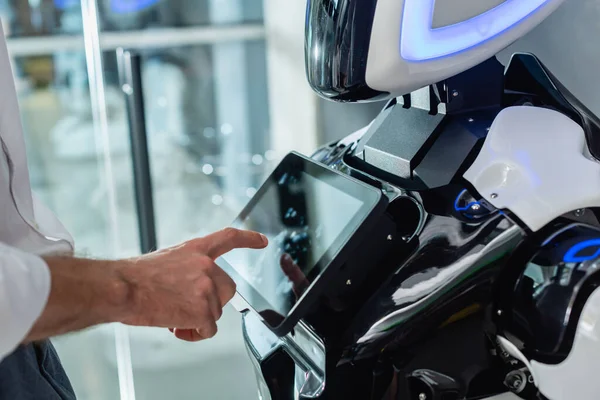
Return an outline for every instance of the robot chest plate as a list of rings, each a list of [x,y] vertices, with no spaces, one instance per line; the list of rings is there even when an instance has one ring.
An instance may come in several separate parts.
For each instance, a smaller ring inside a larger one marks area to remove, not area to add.
[[[518,217],[533,231],[537,231],[559,216],[580,209],[600,206],[600,163],[592,159],[589,154],[583,129],[569,118],[558,112],[543,108],[523,107],[507,107],[496,118],[478,156],[464,176],[487,201],[499,209],[508,209]]]

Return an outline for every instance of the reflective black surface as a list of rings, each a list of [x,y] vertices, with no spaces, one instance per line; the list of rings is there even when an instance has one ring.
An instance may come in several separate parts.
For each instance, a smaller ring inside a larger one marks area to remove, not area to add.
[[[290,153],[281,162],[232,224],[236,228],[261,232],[268,238],[270,244],[264,249],[235,249],[222,256],[217,262],[230,275],[237,285],[237,291],[252,310],[260,314],[272,328],[288,332],[295,322],[288,321],[294,313],[300,319],[303,315],[302,307],[308,307],[307,301],[313,302],[319,294],[316,286],[326,287],[330,291],[327,272],[345,261],[353,250],[351,243],[359,238],[363,229],[368,229],[382,214],[387,201],[380,190],[332,170],[296,153]],[[311,297],[307,298],[304,293],[311,287]]]
[[[390,203],[388,211],[400,225],[406,220],[407,226],[417,230],[416,235],[403,244],[397,243],[394,263],[384,259],[358,259],[354,261],[378,275],[371,285],[367,283],[351,294],[358,302],[347,304],[337,312],[324,303],[304,320],[325,340],[326,384],[319,399],[337,399],[341,398],[402,400],[414,398],[426,388],[431,391],[431,398],[473,398],[502,392],[506,370],[490,354],[490,345],[484,329],[492,299],[492,286],[494,278],[506,263],[510,254],[523,240],[524,232],[504,215],[490,209],[475,219],[456,209],[458,204],[477,202],[476,197],[461,185],[453,185],[428,193],[406,193]],[[266,330],[255,325],[246,328],[250,339],[247,345],[269,347]],[[420,223],[409,222],[422,211]],[[386,242],[383,238],[373,238],[373,242]],[[440,381],[432,384],[434,378]]]
[[[305,49],[306,69],[308,81],[312,88],[323,97],[338,101],[361,101],[381,99],[388,94],[370,89],[365,81],[365,77],[372,24],[377,0],[309,0],[307,8],[307,23],[305,39]]]
[[[587,297],[600,283],[600,229],[587,225],[565,221],[556,227],[554,232],[544,239],[539,248],[532,247],[528,252],[521,255],[525,259],[520,273],[501,281],[502,287],[497,289],[499,297],[496,308],[503,310],[501,316],[497,317],[499,329],[522,342],[522,350],[528,357],[546,362],[555,363],[563,361],[568,355],[573,343],[574,332],[579,315]],[[512,272],[507,270],[506,275]]]
[[[461,166],[450,167],[441,157],[432,157],[431,173],[446,173],[453,168],[447,183],[433,187],[400,182],[352,161],[359,137],[350,137],[319,150],[314,156],[334,169],[358,178],[382,190],[390,199],[384,219],[359,245],[348,261],[354,271],[365,271],[357,288],[352,277],[346,278],[331,290],[342,295],[318,303],[303,319],[306,329],[318,336],[300,343],[298,334],[282,338],[272,337],[265,326],[245,324],[247,346],[273,350],[281,346],[296,365],[294,383],[297,397],[277,397],[283,400],[304,399],[410,400],[414,399],[473,400],[513,391],[528,399],[543,399],[535,387],[515,388],[515,381],[530,379],[522,363],[500,348],[498,336],[504,337],[529,357],[545,363],[559,363],[569,354],[577,321],[588,295],[600,285],[600,274],[595,272],[600,263],[600,229],[597,210],[580,210],[558,218],[539,231],[533,233],[507,210],[498,210],[485,201],[461,176],[478,149],[476,145]],[[531,105],[556,109],[582,124],[592,149],[595,138],[593,116],[578,106],[532,55],[518,55],[507,69],[502,106]],[[452,116],[470,122],[477,121],[469,110]],[[309,373],[316,360],[320,360],[316,375]],[[486,124],[476,129],[484,139]],[[491,122],[496,109],[481,121]]]
[[[434,377],[441,379],[436,396],[462,396],[468,399],[503,392],[507,367],[490,354],[492,346],[485,332],[492,301],[492,288],[494,279],[505,265],[510,254],[525,239],[525,232],[502,213],[487,204],[471,189],[458,182],[437,189],[411,192],[389,186],[384,182],[378,183],[391,199],[387,211],[389,222],[381,225],[367,238],[350,259],[353,271],[364,271],[367,275],[358,287],[346,286],[347,294],[320,303],[303,320],[326,343],[321,350],[318,346],[299,351],[294,335],[278,339],[262,324],[246,324],[247,345],[253,349],[262,348],[263,357],[275,348],[282,347],[296,363],[295,389],[301,392],[313,381],[299,365],[315,364],[307,361],[319,353],[325,367],[323,391],[316,397],[321,400],[342,398],[403,400],[417,398],[419,394],[413,392],[424,385],[423,379]],[[354,148],[351,142],[316,152],[315,158],[328,161],[332,168],[357,177],[362,173],[344,163],[344,154]],[[387,234],[390,224],[395,226],[395,239],[388,243]],[[280,368],[287,368],[283,357]],[[276,373],[271,378],[281,380]]]
[[[453,316],[470,310],[481,312],[491,301],[491,285],[494,277],[502,267],[511,252],[523,240],[524,232],[502,214],[495,214],[476,222],[464,222],[454,216],[454,203],[446,203],[446,211],[443,215],[439,203],[445,198],[438,195],[427,197],[423,205],[426,210],[431,210],[440,214],[429,214],[424,227],[418,237],[418,248],[405,260],[400,263],[397,271],[361,311],[352,330],[352,337],[348,337],[348,343],[355,343],[346,350],[345,359],[350,360],[371,357],[382,348],[392,349],[412,345],[422,339],[424,334],[441,326]],[[456,188],[447,187],[452,193],[457,192]]]
[[[496,210],[469,187],[456,180],[448,186],[416,192],[390,187],[384,182],[378,182],[390,198],[387,213],[402,240],[374,250],[370,246],[386,243],[387,225],[381,225],[379,235],[369,236],[350,260],[369,274],[359,287],[348,286],[348,296],[319,303],[305,318],[306,327],[321,339],[301,339],[299,332],[280,339],[259,322],[252,324],[245,318],[246,342],[261,370],[259,378],[271,383],[263,385],[262,393],[275,399],[288,400],[289,387],[282,388],[290,371],[289,361],[293,360],[295,367],[293,384],[300,398],[397,400],[418,399],[421,392],[434,399],[477,399],[505,392],[521,366],[509,358],[498,357],[495,334],[508,332],[526,342],[526,349],[539,349],[531,357],[548,362],[560,362],[558,356],[567,354],[574,332],[569,321],[576,320],[587,295],[600,284],[600,274],[593,274],[600,255],[600,229],[562,217],[537,233],[528,232],[515,223],[509,211]],[[361,173],[344,163],[344,154],[354,148],[350,142],[315,153],[316,158],[330,161],[333,168],[358,177]],[[527,398],[537,398],[537,389],[527,386]],[[509,310],[513,306],[516,313],[496,314],[497,310]],[[539,280],[540,268],[552,271],[541,275],[547,280]],[[555,358],[544,357],[543,352],[554,352]],[[563,320],[568,310],[572,319]],[[512,303],[499,302],[499,297]]]

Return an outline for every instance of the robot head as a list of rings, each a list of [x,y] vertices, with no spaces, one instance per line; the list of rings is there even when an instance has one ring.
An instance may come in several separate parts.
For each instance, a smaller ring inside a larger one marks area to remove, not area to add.
[[[305,46],[306,66],[309,83],[320,96],[337,101],[376,101],[399,96],[458,74],[488,59],[524,35],[550,15],[564,0],[324,0],[323,0],[308,0]]]

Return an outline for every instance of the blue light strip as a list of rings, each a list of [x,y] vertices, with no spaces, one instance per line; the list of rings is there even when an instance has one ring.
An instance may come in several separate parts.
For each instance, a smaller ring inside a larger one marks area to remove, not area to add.
[[[595,259],[600,257],[600,239],[591,239],[579,243],[571,247],[565,254],[563,258],[565,263],[577,263]],[[583,250],[590,248],[591,247],[597,247],[597,250],[593,254],[585,256],[577,256]]]
[[[122,14],[135,12],[140,11],[151,6],[160,1],[161,0],[111,0],[111,11],[118,14]]]
[[[75,6],[79,6],[80,2],[80,0],[54,0],[55,7],[62,10]]]
[[[508,0],[492,9],[468,20],[444,27],[431,29],[435,4],[435,0],[405,0],[402,22],[400,50],[402,58],[408,61],[424,61],[455,54],[478,45],[502,33],[527,18],[550,0]]]

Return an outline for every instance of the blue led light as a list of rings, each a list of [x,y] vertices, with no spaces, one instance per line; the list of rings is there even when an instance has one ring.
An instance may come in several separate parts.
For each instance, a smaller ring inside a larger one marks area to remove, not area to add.
[[[111,8],[112,12],[119,14],[130,13],[140,11],[155,4],[161,0],[111,0]]]
[[[78,6],[80,2],[80,0],[54,0],[55,7],[58,9],[63,10],[73,6]]]
[[[433,29],[431,27],[435,4],[435,0],[405,0],[403,16],[400,49],[402,58],[409,61],[424,61],[455,54],[478,45],[498,35],[524,20],[550,0],[508,0],[492,9],[468,20],[444,27]]]
[[[457,212],[467,211],[473,207],[474,205],[478,205],[481,204],[477,201],[470,202],[470,203],[463,207],[459,207],[459,202],[461,198],[467,191],[468,190],[462,190],[464,191],[460,192],[455,201],[454,206],[454,207]]]
[[[594,259],[600,257],[600,239],[591,239],[579,243],[571,247],[565,254],[563,259],[565,263],[575,263],[582,262]],[[596,251],[592,254],[588,255],[578,255],[581,251],[592,247],[597,247]]]

